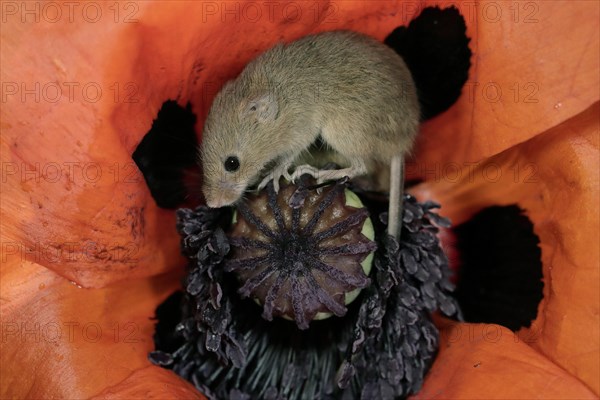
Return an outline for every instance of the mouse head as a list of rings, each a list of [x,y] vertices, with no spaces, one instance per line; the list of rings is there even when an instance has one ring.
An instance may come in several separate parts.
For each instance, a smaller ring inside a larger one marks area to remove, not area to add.
[[[231,205],[241,198],[247,187],[257,181],[263,168],[278,155],[274,145],[274,138],[279,111],[278,103],[271,91],[265,91],[247,96],[238,95],[235,90],[234,83],[228,83],[216,97],[207,117],[202,136],[201,155],[203,170],[203,191],[208,207],[215,208]]]

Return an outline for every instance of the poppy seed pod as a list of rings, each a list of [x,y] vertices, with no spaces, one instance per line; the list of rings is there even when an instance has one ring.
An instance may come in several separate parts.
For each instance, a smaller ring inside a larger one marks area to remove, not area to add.
[[[275,314],[295,320],[299,328],[306,329],[311,320],[327,318],[333,314],[343,316],[347,311],[346,305],[355,299],[361,289],[368,285],[373,256],[376,246],[374,240],[374,229],[367,210],[357,196],[343,185],[332,185],[323,189],[323,193],[305,191],[301,206],[290,205],[288,199],[298,201],[295,191],[304,192],[291,185],[284,186],[277,196],[271,184],[267,190],[238,205],[229,237],[233,255],[225,263],[226,271],[235,271],[241,282],[245,282],[238,291],[245,297],[251,296],[264,306],[263,317],[270,321]]]

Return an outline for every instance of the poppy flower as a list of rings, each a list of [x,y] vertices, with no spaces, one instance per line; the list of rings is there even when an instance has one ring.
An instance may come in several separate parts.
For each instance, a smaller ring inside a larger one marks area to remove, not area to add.
[[[199,129],[215,92],[225,80],[236,75],[250,59],[279,39],[290,40],[312,32],[341,28],[359,30],[382,40],[399,25],[406,25],[428,2],[381,1],[373,4],[316,1],[264,6],[254,3],[191,2],[159,3],[144,2],[79,4],[2,2],[2,226],[0,394],[12,398],[136,398],[204,398],[190,383],[148,361],[147,354],[153,350],[154,309],[179,287],[185,259],[180,252],[174,212],[158,207],[131,157],[167,99],[176,99],[182,106],[191,101]],[[457,323],[438,319],[442,340],[438,356],[416,398],[515,398],[538,397],[597,398],[598,394],[598,210],[598,3],[580,1],[568,8],[558,2],[499,3],[456,3],[466,20],[475,59],[464,94],[447,112],[424,124],[413,164],[408,165],[409,178],[424,180],[412,192],[420,199],[435,199],[455,225],[463,223],[487,206],[516,204],[526,212],[540,241],[545,293],[532,326],[514,333],[497,325]],[[448,175],[448,166],[462,166],[463,176]],[[534,172],[535,182],[524,182]]]

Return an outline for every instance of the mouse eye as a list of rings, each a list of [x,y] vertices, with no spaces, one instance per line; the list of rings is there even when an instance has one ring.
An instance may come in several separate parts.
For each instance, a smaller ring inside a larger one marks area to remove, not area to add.
[[[238,158],[234,156],[230,156],[225,160],[224,165],[226,171],[231,172],[237,171],[239,169],[240,163]]]

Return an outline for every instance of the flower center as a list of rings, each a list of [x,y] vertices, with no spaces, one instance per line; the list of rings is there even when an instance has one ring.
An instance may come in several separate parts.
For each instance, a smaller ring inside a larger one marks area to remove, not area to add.
[[[287,202],[294,194],[297,187],[290,185],[284,186],[277,195],[270,184],[267,191],[238,205],[235,222],[228,236],[233,250],[225,265],[225,271],[235,271],[241,284],[238,292],[244,297],[251,297],[263,307],[263,318],[271,320],[275,315],[294,320],[300,329],[307,329],[310,321],[334,315],[342,317],[347,312],[346,304],[355,298],[360,290],[369,284],[368,271],[361,265],[376,248],[372,239],[361,233],[369,212],[361,204],[347,205],[348,192],[344,184],[339,183],[329,187],[318,193],[313,190],[299,207],[293,207]]]
[[[279,244],[280,250],[280,255],[281,259],[289,261],[282,265],[286,270],[293,271],[290,267],[294,266],[293,269],[296,269],[296,263],[304,267],[303,259],[310,254],[318,250],[314,244],[307,238],[300,235],[291,234],[283,239]]]

